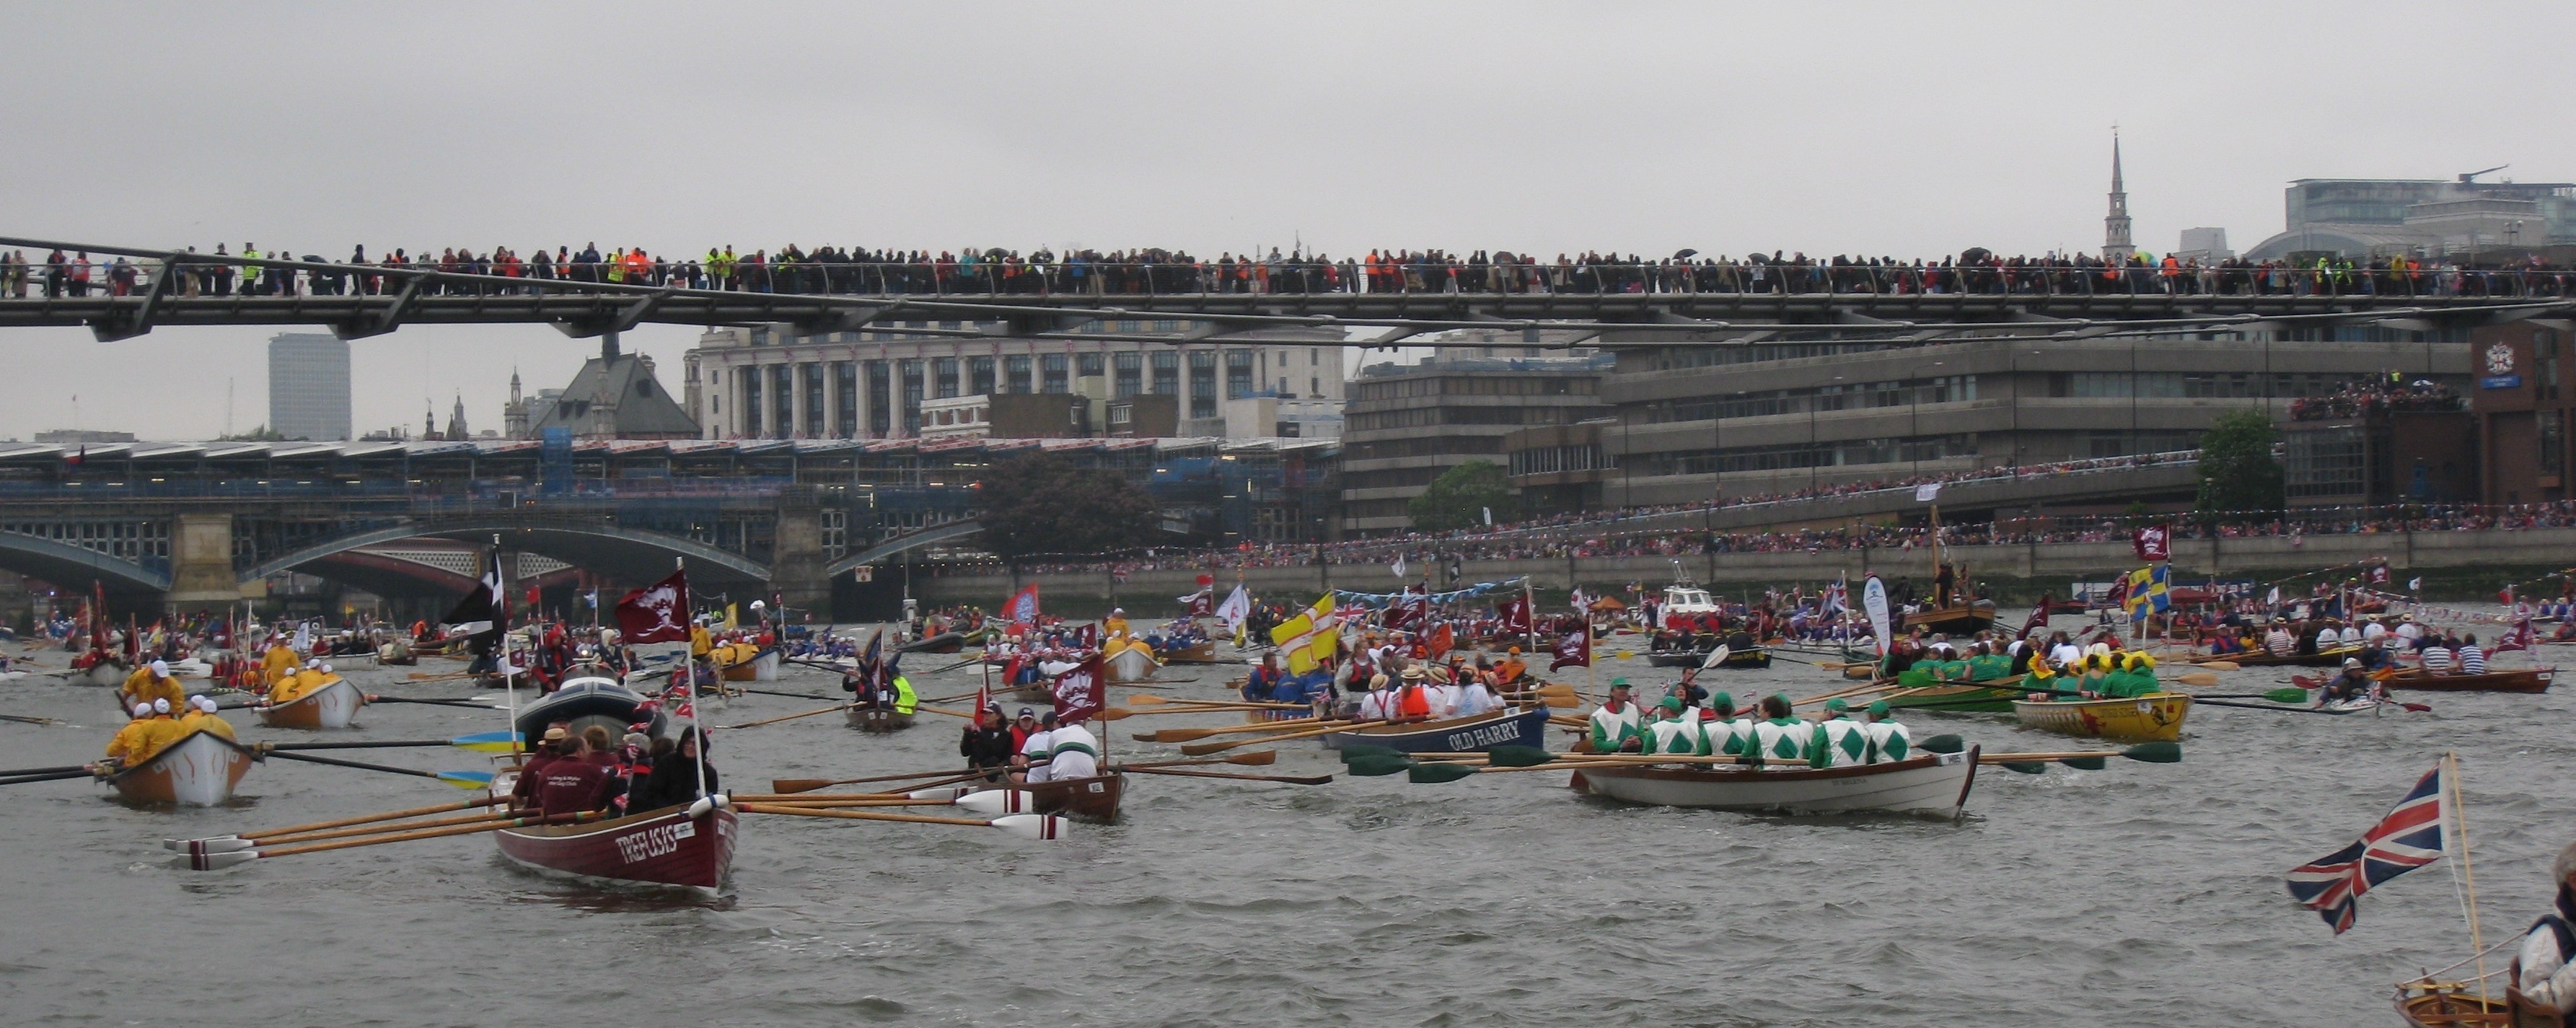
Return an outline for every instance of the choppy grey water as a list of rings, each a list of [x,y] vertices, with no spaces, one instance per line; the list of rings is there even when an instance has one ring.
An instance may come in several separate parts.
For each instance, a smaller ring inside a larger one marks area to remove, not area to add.
[[[1630,1020],[1673,1025],[2391,1025],[2390,983],[2469,954],[2450,873],[2437,864],[2368,895],[2357,928],[2340,939],[2284,895],[2281,873],[2350,842],[2447,749],[2459,750],[2489,941],[2524,926],[2547,904],[2549,858],[2576,834],[2567,690],[2543,696],[2414,694],[2435,712],[2370,718],[2197,708],[2178,766],[2115,761],[2105,772],[1981,773],[1964,821],[1790,818],[1628,807],[1576,796],[1555,772],[1484,776],[1439,786],[1346,776],[1323,788],[1137,776],[1120,822],[1042,844],[975,829],[747,817],[728,899],[709,903],[605,892],[515,870],[480,836],[261,861],[216,874],[172,870],[158,842],[443,801],[459,794],[424,780],[271,761],[254,769],[226,810],[129,810],[84,780],[0,789],[0,1011],[18,1025],[699,1025],[1198,1025],[1202,1024],[1575,1025]],[[941,766],[954,759],[955,724],[924,714],[920,728],[868,737],[821,717],[718,735],[715,758],[735,789],[764,789],[770,776],[849,776]],[[103,690],[22,681],[0,684],[0,711],[68,718],[86,729],[0,723],[0,766],[52,765],[93,758],[114,724]],[[419,738],[499,729],[501,715],[390,704],[367,709],[356,737]],[[2069,743],[1989,716],[1914,716],[1917,733],[1955,731],[1994,750],[2061,749]],[[1783,659],[1772,670],[1725,673],[1734,693],[1822,691],[1830,675]],[[1171,755],[1129,731],[1224,720],[1158,716],[1116,724],[1112,755]],[[1214,697],[1229,668],[1169,668],[1168,695]],[[464,751],[392,750],[375,759],[427,769],[482,766]],[[715,719],[722,724],[811,708],[803,700],[749,696]],[[1322,774],[1339,766],[1311,743],[1287,743],[1275,773]],[[389,694],[459,695],[388,669],[354,676]],[[2212,691],[2249,692],[2286,682],[2290,669],[2243,669]],[[971,668],[916,679],[929,697],[974,688]],[[1638,658],[1602,668],[1647,683],[1671,680]],[[792,672],[779,688],[832,689],[828,675]],[[295,736],[233,715],[246,740]]]

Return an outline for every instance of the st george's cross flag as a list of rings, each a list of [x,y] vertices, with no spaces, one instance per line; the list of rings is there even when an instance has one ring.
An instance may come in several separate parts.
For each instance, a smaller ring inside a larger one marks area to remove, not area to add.
[[[2314,910],[2340,935],[2356,922],[2358,898],[2372,888],[2406,872],[2430,864],[2448,852],[2452,761],[2447,757],[2419,781],[2390,813],[2352,844],[2324,858],[2289,871],[2286,888],[2297,902]]]

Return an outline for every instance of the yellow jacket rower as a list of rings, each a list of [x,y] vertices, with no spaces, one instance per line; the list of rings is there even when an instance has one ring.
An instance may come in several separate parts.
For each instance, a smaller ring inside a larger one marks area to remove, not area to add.
[[[174,707],[185,702],[185,689],[180,683],[169,675],[168,665],[164,661],[156,660],[134,670],[125,681],[122,690],[125,704],[149,703],[157,699],[168,699]]]
[[[297,662],[294,651],[282,641],[272,643],[262,656],[262,684],[273,688],[284,675],[292,672]]]
[[[192,705],[186,715],[177,720],[183,734],[201,731],[232,741],[237,737],[229,723],[219,716],[217,703],[211,696],[193,697]]]

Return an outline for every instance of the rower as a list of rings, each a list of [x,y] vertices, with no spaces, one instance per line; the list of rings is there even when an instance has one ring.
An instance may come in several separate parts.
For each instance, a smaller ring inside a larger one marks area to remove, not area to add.
[[[1590,714],[1590,742],[1593,753],[1635,752],[1643,748],[1639,713],[1629,698],[1630,686],[1625,678],[1614,678],[1606,701]]]
[[[1426,672],[1420,665],[1410,665],[1401,672],[1402,683],[1393,702],[1395,718],[1400,720],[1415,721],[1427,720],[1431,717],[1432,699],[1425,688]]]
[[[122,687],[126,703],[142,702],[147,703],[157,699],[168,699],[174,706],[186,703],[185,689],[175,678],[171,677],[167,663],[156,659],[148,664],[137,668],[128,676]]]
[[[283,639],[272,642],[263,655],[261,685],[273,688],[283,675],[292,671],[296,661],[292,648]]]
[[[2297,649],[2297,641],[2289,632],[2284,622],[2276,620],[2264,639],[2264,648],[2276,657],[2288,657],[2294,655]]]
[[[1648,726],[1648,736],[1641,752],[1675,755],[1709,755],[1708,740],[1698,720],[1686,712],[1688,708],[1679,697],[1666,697],[1657,705],[1658,719]]]
[[[1050,733],[1048,761],[1045,767],[1047,781],[1065,781],[1098,776],[1099,753],[1097,739],[1079,722],[1060,726]]]
[[[127,765],[130,767],[148,761],[163,749],[185,737],[188,733],[174,718],[175,705],[165,698],[156,698],[151,703],[151,716],[145,723],[142,752]]]
[[[1001,706],[994,702],[977,713],[976,719],[963,730],[959,751],[970,769],[992,770],[1007,767],[1012,750],[1012,733],[1004,722]],[[997,777],[998,772],[988,774],[988,779]]]
[[[1967,661],[1967,681],[1988,682],[2004,679],[2011,676],[2011,659],[1995,652],[1993,642],[1978,642],[1972,649],[1974,654]]]
[[[1388,677],[1383,673],[1372,675],[1367,684],[1367,690],[1361,699],[1357,715],[1357,720],[1370,721],[1392,720],[1395,715],[1395,694],[1390,690]]]
[[[1454,688],[1455,701],[1452,710],[1452,717],[1475,717],[1501,709],[1502,704],[1479,676],[1470,675],[1465,684]]]
[[[1052,753],[1052,738],[1058,717],[1054,711],[1048,711],[1041,716],[1038,730],[1027,736],[1020,754],[1021,759],[1020,770],[1016,777],[1020,782],[1039,783],[1052,780],[1048,762]]]
[[[152,732],[148,725],[154,711],[149,703],[137,703],[132,706],[128,724],[120,728],[105,749],[104,760],[91,766],[94,772],[107,773],[117,768],[134,766],[140,763],[147,752],[148,738]]]
[[[1130,634],[1130,624],[1123,609],[1114,607],[1109,616],[1103,620],[1101,627],[1105,638],[1118,638]]]
[[[2512,1025],[2576,1025],[2576,843],[2563,849],[2552,866],[2557,885],[2552,911],[2539,918],[2527,933],[2508,971],[2506,999]]]
[[[2316,706],[2321,707],[2328,702],[2350,702],[2371,696],[2377,684],[2367,674],[2361,661],[2354,658],[2345,658],[2341,673],[2321,689]]]
[[[1520,658],[1522,652],[1520,646],[1510,646],[1507,652],[1506,658],[1495,665],[1495,670],[1498,682],[1507,689],[1516,686],[1527,672],[1527,666]]]
[[[2474,634],[2463,635],[2462,643],[2456,650],[2460,673],[2466,675],[2481,675],[2486,673],[2486,652],[2479,647]]]
[[[1807,759],[1807,746],[1812,737],[1812,730],[1805,722],[1791,715],[1791,704],[1785,695],[1776,693],[1761,700],[1760,709],[1765,718],[1753,725],[1752,744],[1744,755],[1747,762],[1762,767],[1793,769],[1803,766]]]
[[[2452,651],[2439,643],[2435,642],[2425,646],[2419,653],[2419,660],[2422,670],[2429,675],[2447,675],[2452,673],[2456,659]]]
[[[521,764],[512,794],[513,806],[522,808],[533,807],[537,804],[545,771],[554,763],[562,758],[561,748],[568,743],[569,727],[563,724],[556,724],[547,728]]]
[[[1754,737],[1755,720],[1736,711],[1731,693],[1719,692],[1712,696],[1711,718],[1701,727],[1706,747],[1703,752],[1710,755],[1743,756]]]
[[[1892,763],[1907,759],[1910,755],[1910,735],[1905,727],[1893,719],[1890,705],[1884,700],[1871,702],[1865,710],[1868,720],[1864,726],[1870,737],[1870,753],[1867,763]]]
[[[184,732],[191,733],[201,731],[228,740],[234,740],[236,736],[230,724],[218,715],[218,705],[211,696],[193,697],[187,713],[178,720]]]
[[[1825,702],[1826,718],[1816,723],[1807,748],[1809,766],[1816,768],[1854,766],[1867,762],[1872,741],[1865,725],[1850,718],[1848,701],[1838,697]]]
[[[593,749],[589,734],[571,736],[572,753],[549,764],[542,773],[535,791],[542,815],[548,816],[596,811],[605,808],[612,797],[611,787],[613,780]]]

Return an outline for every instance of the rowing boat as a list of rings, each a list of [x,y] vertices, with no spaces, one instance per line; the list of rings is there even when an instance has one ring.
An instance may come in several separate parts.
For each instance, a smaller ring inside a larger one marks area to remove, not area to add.
[[[213,806],[227,802],[255,759],[251,751],[236,742],[208,732],[196,731],[169,745],[141,764],[117,773],[108,780],[121,799],[129,802]]]
[[[1548,713],[1544,706],[1506,710],[1477,716],[1416,723],[1381,724],[1322,735],[1323,746],[1331,750],[1350,745],[1382,746],[1404,752],[1460,752],[1483,751],[1505,745],[1543,748]]]
[[[755,681],[768,682],[777,680],[782,662],[781,651],[774,647],[762,650],[755,656],[748,660],[722,666],[720,673],[721,678],[728,681]]]
[[[624,735],[637,720],[645,698],[636,692],[606,678],[580,678],[518,710],[513,727],[528,739],[541,738],[548,725],[557,721],[569,722],[570,733],[577,734],[594,723],[608,730],[613,739]],[[644,734],[660,736],[667,717],[657,708],[642,717],[652,725]]]
[[[1052,705],[1055,698],[1051,689],[1048,685],[1041,683],[1021,687],[1013,691],[1010,695],[1013,702],[1024,704],[1033,704]]]
[[[1657,667],[1701,667],[1711,650],[1667,650],[1648,654],[1649,665]],[[1763,669],[1771,666],[1772,657],[1766,649],[1732,650],[1716,667],[1724,669]]]
[[[2418,669],[2400,670],[2384,681],[2387,688],[2427,691],[2479,691],[2536,694],[2547,691],[2555,668],[2541,668],[2485,672],[2481,674],[2430,675]]]
[[[2227,660],[2242,666],[2292,666],[2325,667],[2339,666],[2344,659],[2357,656],[2362,650],[2359,646],[2303,654],[2277,655],[2266,652],[2212,655],[2209,659]]]
[[[2020,679],[2006,679],[2003,684],[1983,684],[1969,683],[1917,687],[1899,690],[1881,697],[1890,707],[1898,709],[1924,707],[1943,712],[1984,713],[2012,713],[2012,703],[2028,694],[2025,689],[2015,687]]]
[[[1621,802],[1650,805],[1786,813],[1847,813],[1870,812],[1925,814],[1956,818],[1960,813],[1972,787],[1980,751],[1972,746],[1965,753],[1924,755],[1892,763],[1820,769],[1767,770],[1740,766],[1699,769],[1652,765],[1589,767],[1575,773],[1573,787]]]
[[[1125,647],[1106,659],[1103,664],[1105,680],[1110,683],[1125,683],[1149,680],[1160,666],[1155,660],[1149,649],[1140,647]]]
[[[2418,981],[2399,986],[2395,1001],[2396,1009],[2405,1023],[2416,1028],[2509,1028],[2513,1023],[2508,1003],[2504,1000],[2470,994],[2466,983]]]
[[[366,696],[355,684],[345,679],[335,679],[308,693],[286,703],[262,704],[254,709],[262,724],[269,727],[300,729],[343,729],[351,726],[355,715],[366,702]]]
[[[1158,651],[1158,657],[1167,663],[1177,661],[1192,663],[1213,663],[1217,661],[1214,639],[1203,639],[1193,645]]]
[[[849,727],[875,733],[889,733],[914,726],[916,714],[899,713],[891,709],[853,706],[845,714]]]
[[[720,894],[734,851],[738,830],[736,815],[729,807],[702,800],[687,806],[672,806],[600,822],[507,828],[494,833],[501,855],[524,868],[595,884],[687,889],[708,897]]]
[[[2021,723],[2035,728],[2090,738],[2141,741],[2177,741],[2192,700],[2187,693],[2154,693],[2134,698],[2061,702],[2039,701],[2014,701],[2011,708]]]
[[[1057,781],[1033,782],[1008,787],[1026,791],[1034,795],[1035,813],[1071,815],[1104,822],[1114,822],[1118,817],[1124,782],[1123,774],[1114,771],[1101,775]]]
[[[1959,637],[1993,628],[1997,607],[1991,599],[1978,599],[1961,604],[1900,615],[1895,626],[1897,631],[1909,631],[1918,627]]]

